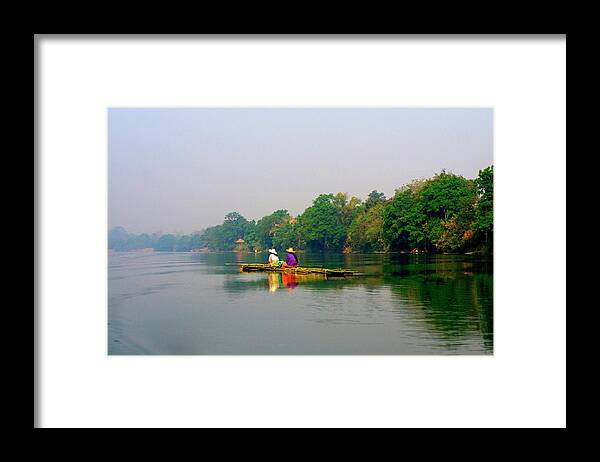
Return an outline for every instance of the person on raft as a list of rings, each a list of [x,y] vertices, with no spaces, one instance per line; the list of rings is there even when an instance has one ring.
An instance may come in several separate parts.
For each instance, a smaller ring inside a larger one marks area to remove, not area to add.
[[[287,249],[286,250],[287,254],[286,259],[281,266],[285,268],[285,267],[289,267],[293,268],[298,266],[298,259],[293,248],[291,247]]]
[[[274,248],[267,251],[269,252],[268,263],[270,265],[278,265],[279,263],[279,258],[276,250]]]

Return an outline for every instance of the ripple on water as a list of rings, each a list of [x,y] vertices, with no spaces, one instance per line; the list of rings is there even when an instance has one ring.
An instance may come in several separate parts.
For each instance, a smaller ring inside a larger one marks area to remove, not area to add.
[[[109,256],[109,353],[114,354],[420,354],[489,354],[493,353],[492,277],[475,264],[447,257],[414,259],[409,256],[335,256],[330,263],[321,256],[307,257],[303,260],[334,267],[343,266],[368,271],[373,276],[338,280],[299,278],[289,285],[261,273],[253,274],[240,273],[236,266],[224,264],[237,262],[233,254],[158,254]],[[246,261],[261,261],[262,256],[244,255]]]

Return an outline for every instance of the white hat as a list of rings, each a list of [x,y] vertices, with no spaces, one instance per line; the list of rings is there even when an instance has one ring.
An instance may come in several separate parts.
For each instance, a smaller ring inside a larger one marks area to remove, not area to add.
[[[274,249],[269,249],[268,252],[273,254],[277,255],[277,251]]]

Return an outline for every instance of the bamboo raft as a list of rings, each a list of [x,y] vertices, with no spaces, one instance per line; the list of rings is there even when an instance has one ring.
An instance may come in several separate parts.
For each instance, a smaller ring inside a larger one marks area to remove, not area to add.
[[[355,276],[359,274],[358,272],[342,268],[334,269],[330,269],[315,267],[304,267],[286,268],[278,266],[274,266],[267,264],[239,264],[240,270],[242,272],[257,272],[261,271],[289,273],[294,274],[321,274],[330,277],[340,277]]]

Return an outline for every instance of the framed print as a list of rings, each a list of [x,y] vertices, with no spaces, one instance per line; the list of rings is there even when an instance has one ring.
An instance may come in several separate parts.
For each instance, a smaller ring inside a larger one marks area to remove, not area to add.
[[[342,36],[259,36],[39,36],[35,38],[36,277],[35,332],[36,427],[312,428],[566,427],[566,36]],[[553,232],[540,232],[550,218]]]

